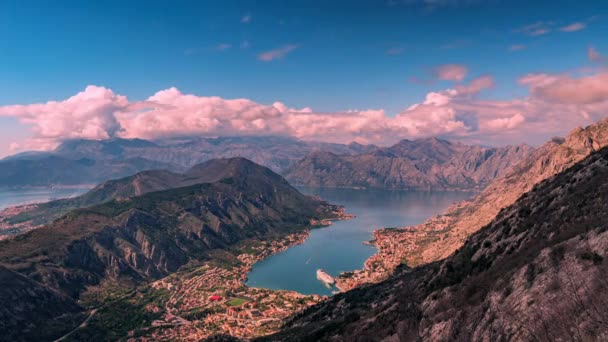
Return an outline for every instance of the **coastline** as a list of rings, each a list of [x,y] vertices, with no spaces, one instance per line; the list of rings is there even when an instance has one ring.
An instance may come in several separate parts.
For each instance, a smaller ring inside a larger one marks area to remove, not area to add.
[[[378,283],[390,277],[398,266],[403,265],[414,267],[424,263],[420,255],[425,246],[432,243],[440,238],[440,234],[446,230],[451,222],[448,214],[457,211],[469,202],[465,200],[453,204],[442,213],[427,219],[421,224],[396,228],[383,228],[373,231],[373,239],[362,243],[376,247],[377,252],[365,261],[362,269],[342,273],[336,277],[336,287],[342,292],[367,284]]]
[[[353,215],[345,213],[343,206],[333,213],[337,216],[327,219],[311,220],[308,228],[270,241],[254,240],[244,242],[232,251],[218,251],[217,260],[212,260],[180,274],[173,274],[151,283],[150,287],[156,290],[171,293],[163,306],[150,307],[149,310],[160,312],[164,314],[150,326],[137,329],[129,334],[155,339],[197,341],[216,334],[227,334],[246,339],[270,334],[279,330],[283,320],[308,307],[326,300],[328,296],[314,295],[306,295],[293,291],[250,287],[246,285],[247,276],[252,269],[254,264],[271,256],[303,243],[309,238],[312,229],[331,226],[332,221],[350,219]],[[232,259],[234,263],[225,264],[224,259]],[[202,317],[192,313],[206,313]]]

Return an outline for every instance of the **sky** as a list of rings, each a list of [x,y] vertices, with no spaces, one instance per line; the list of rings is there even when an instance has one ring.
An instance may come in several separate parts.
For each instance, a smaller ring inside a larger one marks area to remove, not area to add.
[[[392,144],[399,140],[435,136],[493,146],[526,143],[537,145],[553,137],[603,118],[608,112],[608,1],[408,0],[344,1],[317,0],[265,1],[17,1],[0,1],[0,157],[25,150],[50,150],[66,139],[155,138],[189,135],[284,135],[306,140]]]

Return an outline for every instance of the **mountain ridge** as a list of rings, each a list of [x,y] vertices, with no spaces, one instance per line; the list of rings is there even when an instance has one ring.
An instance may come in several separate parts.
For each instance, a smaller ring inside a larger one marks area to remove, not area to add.
[[[7,298],[4,302],[9,311],[0,311],[0,320],[9,319],[10,315],[26,319],[21,313],[9,309],[26,306],[39,307],[51,302],[61,303],[54,312],[54,317],[70,317],[83,313],[74,307],[76,300],[96,289],[112,285],[127,288],[166,276],[191,263],[213,259],[213,251],[228,249],[239,242],[251,239],[264,240],[306,230],[316,222],[337,216],[339,208],[322,201],[301,194],[278,175],[268,169],[241,158],[208,162],[197,171],[223,170],[228,172],[222,175],[207,174],[214,182],[197,184],[146,193],[142,195],[113,200],[100,204],[71,211],[48,225],[0,242],[0,266],[8,269],[5,273],[10,281],[27,278],[33,289],[45,295],[38,302],[34,296],[17,297],[9,295],[13,287],[0,288],[0,298]],[[40,329],[55,318],[41,318],[34,321]],[[66,324],[63,328],[57,327],[53,332],[69,330],[74,325]],[[39,336],[47,336],[45,332],[38,330]]]
[[[501,210],[495,219],[468,238],[465,244],[446,259],[414,268],[403,265],[397,268],[394,276],[383,282],[358,288],[338,295],[295,316],[285,326],[282,333],[257,339],[261,341],[392,341],[415,340],[450,341],[526,340],[551,341],[560,338],[577,341],[608,339],[608,313],[602,309],[608,302],[608,284],[604,277],[608,264],[605,260],[608,249],[608,227],[605,222],[608,199],[608,147],[604,147],[553,176],[541,181],[511,205]]]
[[[402,140],[393,146],[377,149],[373,152],[354,155],[341,155],[324,151],[314,151],[285,171],[285,177],[294,184],[305,186],[405,189],[446,190],[481,190],[492,180],[506,172],[511,166],[531,153],[534,149],[528,145],[510,146],[498,148],[488,148],[472,145],[472,146],[436,138],[429,138],[417,140]]]

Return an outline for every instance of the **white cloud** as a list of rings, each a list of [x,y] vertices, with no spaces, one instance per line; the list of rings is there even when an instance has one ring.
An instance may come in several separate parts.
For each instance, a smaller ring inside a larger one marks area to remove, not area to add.
[[[261,53],[258,55],[258,59],[265,62],[269,62],[275,60],[284,58],[286,55],[298,48],[298,46],[296,45],[286,45],[281,47]]]

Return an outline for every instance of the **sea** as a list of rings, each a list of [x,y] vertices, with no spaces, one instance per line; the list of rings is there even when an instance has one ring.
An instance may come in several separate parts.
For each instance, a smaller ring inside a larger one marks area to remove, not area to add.
[[[25,204],[45,202],[56,199],[73,197],[82,194],[90,189],[90,187],[81,187],[59,188],[44,187],[44,188],[12,189],[0,189],[0,210],[13,206]]]
[[[365,243],[373,238],[373,231],[377,229],[419,224],[432,217],[443,212],[452,204],[472,197],[474,193],[466,192],[398,191],[394,190],[368,189],[364,190],[337,188],[298,188],[305,194],[319,196],[330,203],[344,205],[347,213],[357,215],[354,219],[334,222],[331,226],[312,230],[310,236],[303,244],[292,247],[255,264],[248,275],[247,286],[281,290],[290,290],[305,294],[331,295],[336,289],[327,286],[317,279],[316,274],[317,269],[322,269],[334,277],[345,271],[361,269],[365,261],[377,251],[375,247]]]

